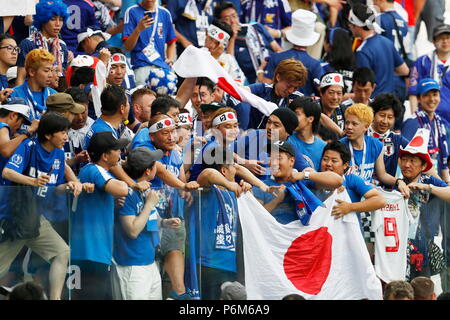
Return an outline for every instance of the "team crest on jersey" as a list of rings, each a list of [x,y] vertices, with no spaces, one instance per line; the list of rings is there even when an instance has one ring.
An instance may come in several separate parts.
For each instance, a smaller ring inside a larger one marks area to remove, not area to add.
[[[23,157],[21,155],[15,154],[14,154],[11,159],[14,164],[19,165],[23,162]]]
[[[265,18],[265,22],[268,23],[274,23],[274,20],[275,14],[268,14],[270,13],[266,14]]]
[[[160,38],[164,37],[163,36],[163,27],[162,23],[158,23],[158,27],[157,32]]]
[[[385,143],[384,146],[384,153],[386,156],[390,156],[394,154],[394,147],[393,143]]]
[[[55,159],[54,162],[53,167],[54,165],[54,170],[59,170],[60,168],[60,161],[59,159]]]

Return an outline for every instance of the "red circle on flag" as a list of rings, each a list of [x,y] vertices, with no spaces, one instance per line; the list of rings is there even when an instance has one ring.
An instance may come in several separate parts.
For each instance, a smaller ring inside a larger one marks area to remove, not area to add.
[[[224,37],[224,33],[219,33],[218,36],[218,38],[222,40]]]
[[[340,80],[340,76],[336,75],[334,79],[336,83],[337,82],[340,82],[341,78]]]
[[[230,119],[234,119],[234,114],[232,113],[228,113],[227,117]]]
[[[192,118],[191,115],[188,115],[188,118],[189,122],[192,122]]]
[[[167,126],[171,125],[171,121],[168,119],[166,120],[165,120],[164,124]]]
[[[284,257],[283,265],[286,276],[297,289],[307,294],[316,295],[321,291],[323,285],[327,279],[330,271],[332,259],[332,237],[326,226],[306,233],[293,240]]]
[[[116,55],[116,56],[113,57],[113,60],[116,61],[116,62],[120,60],[120,57]]]
[[[419,147],[423,145],[424,141],[422,137],[420,136],[415,137],[412,141],[411,141],[409,145],[413,147]]]

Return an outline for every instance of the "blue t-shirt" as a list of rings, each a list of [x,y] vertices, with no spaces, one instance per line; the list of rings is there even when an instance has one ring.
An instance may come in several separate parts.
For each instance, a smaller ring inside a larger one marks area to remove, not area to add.
[[[18,146],[14,153],[9,159],[5,167],[25,175],[33,177],[37,177],[42,174],[46,174],[50,173],[50,181],[43,187],[35,188],[36,190],[39,212],[50,221],[61,221],[67,219],[67,199],[65,194],[59,195],[56,192],[55,187],[65,182],[64,169],[65,171],[65,158],[63,149],[54,148],[50,153],[44,149],[35,139],[26,139]]]
[[[291,8],[287,0],[274,0],[269,2],[265,1],[245,0],[241,2],[241,8],[242,12],[240,20],[246,23],[254,22],[258,22],[264,25],[277,30],[279,30],[292,25],[292,15]],[[278,43],[281,44],[281,39],[277,39]]]
[[[69,16],[66,22],[63,26],[61,30],[61,37],[67,44],[68,49],[74,53],[74,57],[75,56],[86,53],[77,51],[78,44],[77,35],[82,32],[88,27],[95,27],[100,28],[100,25],[98,21],[95,16],[94,4],[88,0],[62,0],[68,7],[67,11]]]
[[[274,39],[263,25],[259,23],[252,23],[254,24],[241,25],[241,32],[244,33],[242,37],[240,32],[235,41],[235,57],[240,67],[244,73],[246,78],[249,83],[255,83],[257,78],[256,75],[256,71],[252,61],[247,43],[246,34],[250,32],[250,28],[255,30],[260,44],[267,49],[267,53],[270,55],[273,54],[270,44]]]
[[[121,134],[120,133],[119,129],[116,129],[113,127],[108,123],[102,119],[101,118],[97,118],[86,135],[84,143],[84,147],[85,151],[88,148],[90,141],[92,137],[95,133],[107,131],[112,132],[113,136],[117,139],[119,139]]]
[[[196,227],[196,242],[200,249],[197,255],[197,263],[201,263],[202,266],[233,272],[237,272],[236,265],[236,250],[215,249],[215,238],[217,226],[217,218],[219,210],[219,200],[214,190],[210,189],[201,192],[201,207],[199,212],[198,193],[194,193],[194,202],[191,208],[191,214],[195,214],[195,221],[201,221],[201,225]],[[237,227],[238,211],[237,202],[235,194],[231,191],[219,189],[226,203],[226,207],[230,209],[227,213],[234,242],[236,245],[238,225]]]
[[[0,154],[0,172],[2,172],[9,159],[4,157]],[[7,128],[9,136],[10,140],[12,136],[11,132],[11,129],[7,123],[1,122],[0,123],[0,130],[4,128]],[[0,174],[0,185],[7,185],[8,180],[4,179]],[[0,214],[1,216],[1,212],[0,210]]]
[[[17,61],[17,66],[20,67],[24,67],[26,55],[31,51],[35,49],[43,49],[43,47],[40,47],[34,43],[31,39],[32,38],[27,38],[23,40],[19,43],[20,51]],[[60,39],[60,48],[61,48],[59,52],[62,64],[63,70],[67,69],[68,65],[68,50],[69,50],[66,44],[63,40]],[[48,48],[49,52],[53,54],[52,52],[52,48],[51,44],[48,44]]]
[[[315,169],[316,171],[320,171],[320,166],[323,150],[326,144],[323,140],[317,137],[314,137],[314,142],[310,144],[305,142],[298,137],[297,133],[292,134],[287,140],[289,142],[293,145],[297,153],[301,153],[302,154],[310,159],[312,163],[311,167]],[[296,160],[297,163],[298,156]]]
[[[3,74],[0,74],[0,91],[4,89],[9,88],[7,76]]]
[[[220,145],[219,144],[213,135],[206,143],[201,149],[200,153],[198,155],[194,160],[194,162],[191,167],[190,170],[191,175],[190,173],[189,181],[196,181],[201,172],[205,169],[203,162],[204,153],[208,150],[210,150],[215,147]],[[230,150],[231,149],[231,145],[229,145]]]
[[[93,193],[81,193],[78,199],[77,210],[71,214],[70,223],[71,259],[80,260],[87,260],[107,264],[111,264],[113,241],[114,215],[114,197],[105,191],[106,183],[114,177],[103,168],[95,164],[91,163],[82,168],[79,175],[80,183],[90,182],[96,185]]]
[[[39,92],[30,90],[27,79],[24,83],[14,88],[14,92],[11,95],[11,97],[18,97],[22,98],[26,100],[31,109],[30,118],[31,121],[37,119],[39,120],[46,109],[46,101],[48,96],[58,92],[51,88],[47,87],[43,89],[43,90]]]
[[[164,182],[157,176],[151,181],[152,188],[158,189],[162,193],[164,193],[164,199],[158,203],[157,208],[159,215],[163,218],[179,217],[179,218],[184,219],[184,199],[181,197],[178,189],[165,185]],[[180,170],[183,164],[183,158],[178,150],[173,150],[167,153],[159,160],[167,170],[173,173],[176,177],[180,177]],[[132,140],[131,145],[132,150],[138,147],[145,147],[153,151],[157,149],[152,142],[150,138],[148,128],[144,128],[139,131]]]
[[[5,179],[0,175],[0,188],[0,219],[4,218],[8,218],[9,220],[8,206],[9,192],[8,188],[2,186],[4,186],[11,185],[11,181]],[[2,157],[0,153],[0,172],[2,172],[9,159],[9,158]],[[10,139],[11,137],[11,130],[8,124],[4,123],[5,122],[0,122],[0,129],[5,128],[7,128],[9,133]]]
[[[170,13],[168,10],[162,7],[158,7],[155,17],[155,22],[149,27],[143,30],[140,34],[137,42],[131,53],[131,62],[134,70],[135,69],[146,66],[153,65],[167,69],[170,67],[165,63],[165,45],[176,41],[175,31]],[[122,39],[125,40],[131,35],[143,17],[146,10],[139,5],[135,5],[127,9],[124,18],[124,24],[122,36]],[[150,43],[151,38],[155,48],[159,55],[159,57],[155,59],[146,55],[144,50]]]
[[[276,95],[274,91],[273,84],[261,83],[256,83],[249,86],[252,93],[266,100],[267,101],[275,103],[280,108],[288,106],[295,98],[303,96],[302,92],[296,91],[285,98],[280,97]],[[256,129],[260,129],[265,128],[268,117],[255,108],[250,108],[250,118],[248,128]]]
[[[268,62],[265,72],[265,78],[273,79],[275,72],[276,67],[278,66],[281,61],[292,58],[300,61],[304,66],[307,70],[308,73],[307,80],[304,86],[298,89],[302,93],[307,96],[318,95],[317,86],[314,81],[315,79],[319,80],[322,76],[324,72],[321,65],[319,61],[313,58],[305,51],[292,49],[286,51],[272,54]]]
[[[116,217],[114,232],[114,244],[113,253],[114,259],[120,266],[136,266],[149,265],[153,263],[155,259],[155,247],[152,241],[151,233],[147,231],[145,226],[136,239],[129,238],[124,229],[120,219],[121,216],[138,216],[141,212],[145,203],[145,199],[139,192],[129,189],[129,192],[126,198],[123,206],[119,208]]]
[[[368,192],[375,188],[370,184],[366,183],[363,179],[356,175],[352,174],[348,174],[342,177],[344,178],[343,184],[347,191],[351,200],[353,203],[358,202],[360,202],[364,195]]]
[[[348,173],[353,173],[361,177],[365,182],[370,183],[372,182],[372,178],[375,168],[375,164],[378,157],[381,153],[383,148],[383,144],[377,139],[369,136],[364,136],[365,146],[365,153],[366,153],[362,170],[364,172],[360,172],[362,161],[363,163],[364,150],[353,150],[354,154],[350,162],[350,168]],[[347,137],[340,139],[340,141],[350,148],[350,142]],[[352,167],[356,165],[358,169]]]
[[[374,97],[381,93],[392,93],[395,89],[395,68],[405,63],[395,48],[393,42],[385,37],[376,34],[365,40],[356,51],[356,63],[357,67],[369,67],[374,71],[376,78],[376,86],[374,91],[371,96]]]

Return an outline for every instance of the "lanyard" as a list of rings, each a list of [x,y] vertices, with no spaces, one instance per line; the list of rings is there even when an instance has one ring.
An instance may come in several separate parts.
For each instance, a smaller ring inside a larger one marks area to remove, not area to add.
[[[363,145],[363,154],[361,163],[358,168],[358,175],[361,177],[363,174],[366,158],[366,150],[367,152],[365,140],[364,138]],[[354,156],[353,148],[351,143],[349,140],[349,148],[351,153],[351,157],[352,165],[356,166],[356,162]]]
[[[156,7],[155,13],[155,17],[153,27],[152,33],[149,39],[149,42],[152,42],[156,32],[158,19],[159,11],[158,7]]]
[[[38,110],[42,109],[38,107],[39,105],[34,98],[34,97],[28,85],[28,82],[26,81],[25,80],[24,84],[26,88],[26,92],[28,100],[31,104],[31,108],[32,117],[33,119],[37,119],[36,110],[39,114],[42,113]],[[48,97],[50,92],[48,88],[44,88],[43,90],[44,98],[44,104],[47,96]]]

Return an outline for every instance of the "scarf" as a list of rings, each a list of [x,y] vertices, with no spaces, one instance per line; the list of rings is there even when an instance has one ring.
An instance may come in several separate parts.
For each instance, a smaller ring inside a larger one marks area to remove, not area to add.
[[[211,186],[215,193],[219,201],[219,209],[217,213],[216,224],[216,229],[215,248],[224,250],[235,251],[235,244],[232,233],[233,227],[233,221],[230,221],[230,217],[236,213],[232,199],[228,191],[223,192],[215,186]],[[228,199],[225,199],[225,193]]]
[[[37,32],[32,33],[30,37],[32,42],[39,48],[44,49],[52,53],[55,58],[54,66],[57,66],[59,77],[63,76],[62,57],[62,51],[59,37],[52,38],[46,39],[40,31],[35,31]],[[51,42],[51,50],[49,50],[48,42]]]
[[[313,213],[318,206],[324,206],[323,202],[318,199],[303,183],[298,181],[294,184],[292,183],[286,184],[286,188],[293,199],[294,199],[296,212],[302,224],[305,226],[309,225],[309,222]]]
[[[265,46],[264,42],[262,38],[259,34],[256,28],[253,25],[249,24],[245,26],[247,26],[247,31],[245,40],[252,63],[255,70],[257,70],[259,66],[264,59],[270,55],[269,51]]]
[[[369,126],[367,133],[368,136],[373,136],[371,137],[377,138],[382,142],[390,135],[391,131],[391,130],[386,131],[384,134],[381,134],[375,131],[372,127],[373,126]]]
[[[442,85],[442,79],[448,70],[448,69],[450,65],[450,59],[447,60],[445,64],[440,62],[439,58],[437,56],[436,50],[435,50],[431,52],[427,54],[427,55],[431,62],[431,66],[430,69],[431,73],[430,77],[438,82],[441,87]]]
[[[436,113],[432,122],[425,111],[417,111],[415,114],[419,122],[420,127],[430,130],[430,137],[428,145],[428,149],[431,155],[439,151],[439,157],[443,166],[447,165],[447,160],[444,154],[448,154],[448,146],[446,138],[446,130],[442,121],[440,117]]]

